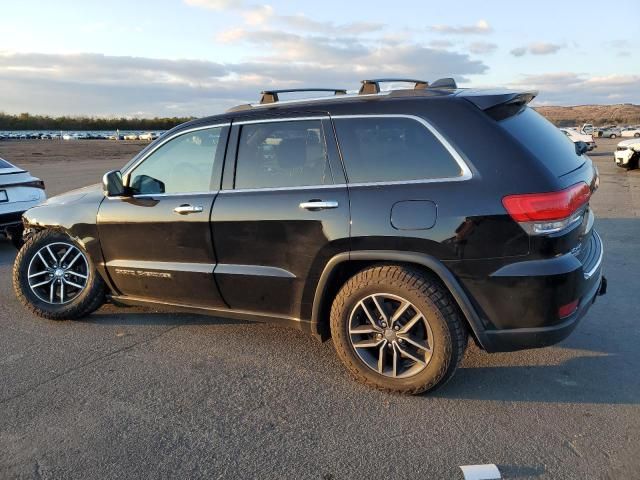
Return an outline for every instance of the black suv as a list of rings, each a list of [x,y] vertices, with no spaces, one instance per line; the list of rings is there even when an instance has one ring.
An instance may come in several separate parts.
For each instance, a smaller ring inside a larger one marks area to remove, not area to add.
[[[566,338],[607,284],[601,273],[603,249],[588,202],[598,185],[598,173],[583,150],[527,105],[536,93],[458,89],[450,78],[435,82],[413,81],[411,88],[381,91],[380,83],[387,80],[365,80],[358,95],[339,90],[322,98],[283,101],[279,97],[283,91],[266,91],[259,104],[238,106],[223,114],[179,125],[148,146],[119,171],[107,172],[102,183],[55,197],[24,214],[26,243],[16,258],[12,280],[19,299],[36,314],[49,319],[73,319],[89,314],[107,300],[126,305],[161,305],[220,316],[279,321],[325,339],[332,337],[340,359],[358,380],[381,389],[411,393],[430,390],[450,379],[463,356],[469,336],[488,353],[546,346]]]

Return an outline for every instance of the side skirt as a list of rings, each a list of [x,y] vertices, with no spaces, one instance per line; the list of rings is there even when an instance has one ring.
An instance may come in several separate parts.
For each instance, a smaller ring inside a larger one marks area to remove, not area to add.
[[[287,327],[301,330],[307,333],[311,333],[310,322],[293,317],[273,316],[275,315],[237,310],[191,306],[182,304],[158,301],[135,297],[119,295],[113,295],[108,298],[117,306],[130,306],[159,307],[192,313],[253,322],[272,323],[278,324]]]

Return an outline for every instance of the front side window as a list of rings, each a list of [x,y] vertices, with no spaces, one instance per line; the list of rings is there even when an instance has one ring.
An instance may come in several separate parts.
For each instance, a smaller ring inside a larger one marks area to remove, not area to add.
[[[134,194],[188,193],[209,191],[211,187],[213,168],[222,127],[215,127],[191,132],[178,136],[160,147],[150,155],[137,167],[131,172],[129,185]]]
[[[327,159],[327,151],[320,120],[301,120],[266,123],[249,124],[242,126],[238,149],[235,182],[235,189],[271,188],[307,186],[331,184],[333,181]]]
[[[459,177],[462,173],[461,168],[446,148],[424,125],[413,119],[398,117],[364,117],[360,118],[335,118],[335,127],[347,174],[350,183],[382,182],[448,178]]]

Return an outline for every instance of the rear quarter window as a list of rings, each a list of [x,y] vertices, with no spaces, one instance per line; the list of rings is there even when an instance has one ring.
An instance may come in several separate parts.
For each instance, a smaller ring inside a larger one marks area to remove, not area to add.
[[[462,171],[460,166],[441,142],[422,123],[410,118],[388,117],[337,118],[333,119],[349,183],[360,183],[452,178],[462,176]]]
[[[504,129],[528,150],[556,176],[560,176],[578,168],[585,162],[585,158],[576,154],[574,143],[561,131],[541,115],[532,109],[528,107],[519,113],[499,122]]]
[[[0,169],[5,168],[13,168],[13,165],[12,165],[6,161],[0,158]]]

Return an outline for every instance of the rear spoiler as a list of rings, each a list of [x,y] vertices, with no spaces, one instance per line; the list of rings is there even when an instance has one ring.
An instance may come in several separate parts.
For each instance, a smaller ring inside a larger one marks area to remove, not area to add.
[[[538,91],[526,91],[522,92],[502,90],[493,91],[489,90],[463,90],[457,94],[470,102],[496,120],[501,120],[517,114],[522,110],[538,95]]]

